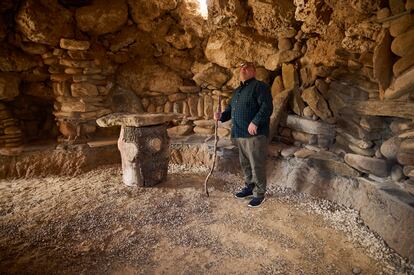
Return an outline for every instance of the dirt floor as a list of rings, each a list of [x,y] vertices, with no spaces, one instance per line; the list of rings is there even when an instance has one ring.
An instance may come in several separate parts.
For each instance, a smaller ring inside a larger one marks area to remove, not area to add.
[[[383,243],[368,231],[353,212],[326,202],[319,202],[309,197],[273,187],[262,208],[248,209],[246,200],[238,200],[230,194],[243,182],[237,175],[215,174],[210,186],[211,198],[206,198],[201,192],[206,172],[206,168],[171,167],[168,181],[152,188],[132,188],[124,186],[121,181],[121,171],[119,166],[107,166],[75,177],[53,177],[0,181],[0,273],[72,274],[76,273],[97,274],[198,274],[203,273],[228,274],[394,274],[402,268],[372,255],[378,255],[378,250],[384,250]],[[344,228],[355,226],[373,238],[368,245],[335,226],[333,220]],[[401,274],[410,274],[409,270],[405,269]]]

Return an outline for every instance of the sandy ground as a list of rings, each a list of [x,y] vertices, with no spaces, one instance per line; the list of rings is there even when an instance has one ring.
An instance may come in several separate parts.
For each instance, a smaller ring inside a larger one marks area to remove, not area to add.
[[[253,209],[247,207],[248,200],[238,200],[231,194],[243,181],[235,175],[213,175],[210,186],[211,198],[206,198],[201,192],[206,170],[201,168],[190,171],[178,166],[172,167],[167,181],[153,188],[130,188],[122,185],[120,166],[107,166],[75,177],[53,177],[0,181],[0,273],[73,274],[83,273],[90,274],[284,274],[393,274],[402,267],[371,256],[377,253],[371,249],[381,249],[381,245],[362,245],[363,241],[354,240],[343,230],[338,230],[327,217],[341,212],[341,208],[331,204],[321,204],[308,197],[273,188],[262,208]],[[342,227],[353,222],[355,226],[367,230],[359,219],[346,215]],[[410,274],[406,268],[401,274]]]

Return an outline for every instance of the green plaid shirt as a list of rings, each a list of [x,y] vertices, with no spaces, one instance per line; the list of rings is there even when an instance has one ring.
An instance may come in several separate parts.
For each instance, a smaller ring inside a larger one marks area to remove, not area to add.
[[[272,98],[269,85],[253,78],[246,81],[234,90],[230,103],[222,114],[220,121],[225,122],[232,118],[232,129],[231,138],[244,138],[253,136],[248,133],[248,125],[252,122],[258,127],[257,131],[257,135],[269,136],[269,125],[270,119],[273,109]]]

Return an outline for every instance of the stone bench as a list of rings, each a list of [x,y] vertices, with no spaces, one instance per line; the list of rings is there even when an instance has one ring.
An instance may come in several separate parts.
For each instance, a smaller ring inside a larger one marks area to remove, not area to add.
[[[121,126],[120,135],[118,141],[118,148],[121,154],[123,178],[123,182],[129,186],[153,186],[165,180],[168,172],[169,154],[169,138],[167,132],[167,122],[181,117],[179,114],[171,113],[162,113],[158,114],[152,113],[142,113],[138,114],[122,113],[113,113],[97,119],[97,124],[101,127]]]

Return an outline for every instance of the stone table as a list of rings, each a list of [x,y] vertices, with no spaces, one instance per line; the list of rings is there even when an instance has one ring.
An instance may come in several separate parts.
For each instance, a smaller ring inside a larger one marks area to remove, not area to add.
[[[97,124],[101,127],[121,126],[120,135],[118,141],[118,148],[121,154],[123,177],[123,182],[129,186],[152,186],[163,181],[167,177],[169,157],[169,138],[167,134],[167,122],[181,117],[175,113],[142,113],[138,114],[124,113],[113,113],[97,119]]]

